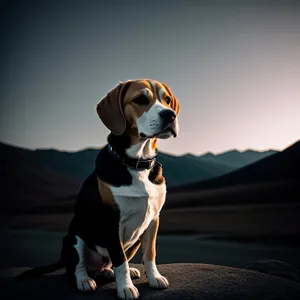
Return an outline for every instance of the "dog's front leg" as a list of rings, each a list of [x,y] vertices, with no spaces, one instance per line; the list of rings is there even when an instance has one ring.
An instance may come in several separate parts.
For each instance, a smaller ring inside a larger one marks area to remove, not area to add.
[[[139,294],[138,289],[133,285],[130,274],[130,271],[127,258],[124,251],[123,245],[120,241],[118,234],[115,234],[112,238],[107,249],[112,263],[116,281],[118,297],[122,299],[139,299]]]
[[[157,233],[159,225],[159,217],[152,221],[147,229],[141,237],[141,241],[142,247],[143,257],[142,261],[146,275],[147,276],[149,285],[154,288],[168,288],[169,284],[167,279],[161,275],[157,269],[156,264],[156,241]]]

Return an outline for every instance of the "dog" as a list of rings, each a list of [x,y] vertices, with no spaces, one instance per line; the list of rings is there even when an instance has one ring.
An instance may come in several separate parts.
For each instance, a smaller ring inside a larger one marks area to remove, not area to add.
[[[156,264],[156,238],[158,230],[160,212],[164,204],[166,196],[166,183],[162,173],[162,165],[156,160],[157,152],[156,144],[158,139],[167,139],[178,136],[178,116],[180,108],[178,101],[166,84],[155,80],[145,79],[137,79],[119,83],[95,106],[98,116],[110,132],[107,139],[107,144],[99,153],[95,161],[95,167],[93,171],[83,183],[81,187],[75,203],[73,217],[69,226],[67,234],[63,239],[60,260],[54,264],[28,270],[22,276],[36,276],[65,268],[67,273],[75,276],[78,290],[85,292],[91,292],[97,289],[95,276],[115,279],[118,297],[122,299],[139,299],[139,292],[131,280],[140,277],[139,270],[129,267],[129,262],[142,245],[142,264],[150,287],[162,289],[168,288],[169,284],[167,279],[159,273]]]

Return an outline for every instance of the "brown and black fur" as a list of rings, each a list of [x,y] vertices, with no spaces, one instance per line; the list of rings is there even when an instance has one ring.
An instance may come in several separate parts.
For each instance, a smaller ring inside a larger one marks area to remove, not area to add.
[[[104,183],[112,185],[117,187],[132,184],[132,178],[127,168],[109,153],[107,145],[99,152],[95,161],[95,167],[93,171],[84,181],[79,192],[74,208],[74,214],[71,222],[69,226],[67,235],[63,238],[60,259],[58,262],[47,266],[38,267],[24,272],[21,276],[22,278],[38,276],[47,273],[53,272],[64,267],[69,274],[73,274],[78,263],[79,259],[77,252],[74,247],[76,240],[75,235],[81,237],[87,246],[95,252],[95,244],[108,250],[113,266],[119,266],[126,260],[130,260],[139,248],[141,243],[140,240],[124,253],[120,246],[119,233],[118,235],[120,214],[118,207],[113,201],[110,202],[104,201],[99,190],[99,180]],[[108,137],[108,141],[114,148],[120,156],[126,157],[125,149],[130,146],[130,139],[125,133],[119,136],[117,136],[111,133]],[[160,163],[156,162],[149,174],[149,180],[155,184],[161,184],[165,182],[162,172],[162,167]],[[110,259],[104,257],[103,263],[108,263]]]

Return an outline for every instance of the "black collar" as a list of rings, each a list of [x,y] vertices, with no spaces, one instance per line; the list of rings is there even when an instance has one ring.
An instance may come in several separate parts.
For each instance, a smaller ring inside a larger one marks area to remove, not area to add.
[[[122,163],[124,165],[131,169],[140,170],[152,169],[154,166],[156,162],[156,158],[142,159],[137,159],[131,158],[127,156],[126,157],[122,157],[118,154],[116,152],[109,143],[108,145],[108,149],[109,153]]]

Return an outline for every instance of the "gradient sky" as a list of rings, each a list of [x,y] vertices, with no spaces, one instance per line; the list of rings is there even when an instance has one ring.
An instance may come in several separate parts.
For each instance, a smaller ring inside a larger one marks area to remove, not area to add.
[[[217,153],[234,148],[242,150],[252,148],[260,150],[272,148],[281,150],[300,138],[300,1],[195,1],[155,1],[45,1],[2,1],[0,20],[1,35],[0,78],[0,141],[28,148],[53,148],[71,151],[89,147],[97,147],[105,145],[108,132],[96,114],[95,106],[117,82],[135,78],[153,78],[168,84],[181,103],[179,138],[159,142],[159,150],[176,154],[188,152],[199,154],[208,151]]]

